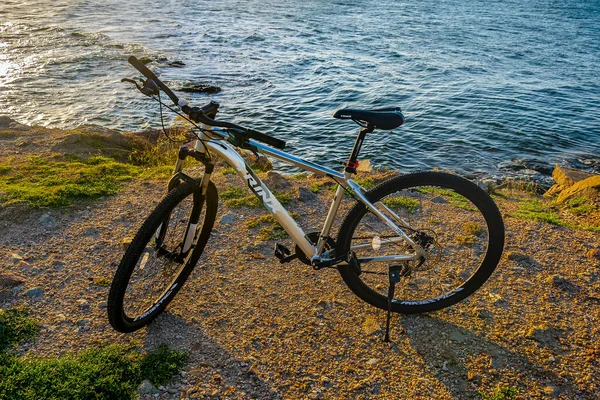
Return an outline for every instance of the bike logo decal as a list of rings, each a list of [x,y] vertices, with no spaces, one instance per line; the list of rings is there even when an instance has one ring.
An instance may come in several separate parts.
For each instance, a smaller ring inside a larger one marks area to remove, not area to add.
[[[403,301],[393,300],[394,303],[398,303],[404,305],[423,305],[433,303],[447,298],[463,290],[465,288],[460,287],[453,291],[437,298],[433,299],[418,301]]]
[[[243,177],[248,181],[248,185],[251,190],[256,196],[260,198],[265,206],[271,213],[275,213],[275,210],[270,193],[264,190],[262,186],[258,182],[258,178],[251,171],[247,171]]]
[[[156,310],[162,303],[171,293],[178,285],[178,283],[174,283],[171,287],[162,297],[153,307],[134,319],[134,322],[140,320],[144,318]]]

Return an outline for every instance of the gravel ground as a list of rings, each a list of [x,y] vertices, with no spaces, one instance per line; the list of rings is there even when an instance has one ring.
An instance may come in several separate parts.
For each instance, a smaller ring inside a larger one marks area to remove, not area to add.
[[[64,210],[28,210],[21,207],[0,208],[0,268],[2,273],[22,276],[26,282],[9,292],[0,292],[0,307],[26,303],[43,325],[35,343],[22,346],[19,351],[42,355],[55,355],[108,343],[136,343],[149,351],[161,343],[190,352],[190,362],[183,373],[162,389],[158,398],[257,399],[416,399],[476,399],[501,387],[518,387],[518,398],[596,399],[600,397],[600,323],[600,260],[593,249],[600,249],[599,234],[510,217],[506,214],[516,207],[512,198],[496,199],[505,217],[507,240],[504,257],[490,280],[470,298],[450,308],[425,315],[392,315],[392,343],[382,342],[386,314],[359,300],[344,284],[335,269],[316,271],[298,261],[283,265],[272,257],[273,241],[258,241],[255,229],[246,228],[244,221],[262,214],[263,210],[219,206],[219,217],[234,213],[234,223],[217,223],[211,241],[191,277],[169,308],[149,327],[132,334],[118,334],[108,324],[105,308],[109,285],[123,251],[121,239],[132,236],[164,192],[164,182],[132,182],[121,194],[75,205]],[[302,227],[318,227],[333,193],[324,189],[316,198],[306,201],[293,200],[289,207],[300,215]],[[239,184],[237,177],[216,174],[219,190]],[[293,185],[309,186],[313,178]]]

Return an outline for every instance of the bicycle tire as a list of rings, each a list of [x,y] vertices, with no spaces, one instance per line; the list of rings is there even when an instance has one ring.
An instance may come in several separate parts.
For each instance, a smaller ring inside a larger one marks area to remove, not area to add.
[[[147,218],[128,247],[116,271],[110,290],[107,303],[108,318],[112,327],[119,332],[133,332],[147,325],[162,312],[177,294],[191,273],[203,252],[210,235],[216,217],[218,198],[216,187],[210,181],[204,201],[201,196],[201,189],[197,183],[184,182],[173,189],[164,197]],[[156,244],[152,245],[152,240],[157,241],[159,236],[168,240],[170,231],[175,229],[180,221],[179,226],[183,226],[181,221],[189,221],[189,217],[183,218],[177,214],[177,218],[173,218],[174,211],[179,205],[183,209],[182,216],[195,211],[199,213],[199,220],[192,246],[183,259],[176,261],[176,257],[162,255],[156,249]],[[139,281],[141,288],[158,288],[160,292],[157,298],[152,298],[149,306],[143,305],[137,315],[128,315],[130,307],[135,307],[136,299],[143,302],[142,296],[128,295],[128,290],[135,291],[138,287],[130,288],[132,281]],[[176,266],[170,279],[163,280],[167,283],[163,291],[160,286],[160,279],[149,278],[148,282],[142,281],[149,257],[154,257],[165,265],[157,262],[159,273],[164,275],[168,265],[181,264]],[[135,272],[136,278],[131,278]],[[188,209],[183,208],[188,204]],[[136,277],[139,272],[140,278]]]
[[[502,217],[495,203],[487,193],[475,184],[458,176],[441,172],[418,172],[391,178],[364,194],[371,203],[398,204],[399,216],[416,222],[425,211],[432,212],[426,223],[438,229],[413,229],[408,231],[416,238],[421,231],[434,240],[429,246],[428,255],[432,261],[422,265],[422,270],[403,267],[403,276],[398,284],[404,291],[393,298],[390,311],[408,314],[434,311],[450,306],[468,297],[481,287],[494,271],[501,257],[504,245],[504,226]],[[389,264],[374,272],[364,273],[361,268],[348,264],[337,267],[346,285],[361,299],[378,308],[388,310]],[[350,255],[353,248],[366,252],[367,246],[362,232],[373,232],[371,252],[380,251],[382,240],[373,238],[379,234],[369,223],[360,224],[366,217],[384,224],[362,204],[358,203],[349,212],[340,226],[336,247],[336,254]],[[450,290],[433,288],[432,282],[428,285],[432,294],[422,294],[414,286],[429,274],[431,280],[438,279],[444,286],[452,286],[451,280],[465,279]],[[462,255],[469,253],[480,256],[478,261],[463,260],[473,266],[459,274],[452,268],[460,268],[453,250]],[[454,224],[454,230],[463,229],[458,233],[464,233],[466,228],[474,232],[467,240],[446,229]],[[400,240],[388,238],[388,243],[399,247]],[[378,275],[379,282],[371,274]],[[483,244],[486,252],[482,257]],[[478,222],[480,230],[476,233]]]

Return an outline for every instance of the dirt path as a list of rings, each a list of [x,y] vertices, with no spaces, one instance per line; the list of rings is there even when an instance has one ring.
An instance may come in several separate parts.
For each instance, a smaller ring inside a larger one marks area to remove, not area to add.
[[[107,290],[122,252],[121,238],[133,235],[143,219],[163,194],[163,182],[133,182],[121,194],[90,202],[81,202],[65,210],[25,210],[19,206],[0,210],[0,269],[5,273],[22,275],[26,282],[0,301],[3,309],[25,302],[44,325],[35,343],[20,350],[42,355],[60,354],[110,342],[134,342],[149,350],[162,342],[190,352],[190,362],[184,373],[161,391],[160,398],[261,399],[290,398],[479,399],[478,389],[488,394],[499,388],[519,388],[518,398],[594,399],[600,397],[600,311],[600,260],[586,255],[591,248],[600,248],[599,234],[504,216],[507,228],[506,254],[492,278],[475,295],[453,307],[425,315],[393,316],[391,345],[382,342],[385,313],[360,301],[344,284],[335,270],[315,271],[297,261],[283,266],[272,257],[273,241],[262,242],[242,222],[263,213],[256,209],[231,210],[221,204],[217,222],[224,214],[235,213],[234,224],[218,223],[206,252],[185,287],[165,313],[148,328],[127,336],[111,330],[105,314]],[[314,212],[324,213],[331,193],[327,191],[307,202],[294,200],[290,208],[299,213],[301,226],[318,226]],[[498,199],[504,215],[516,206],[508,199]],[[233,176],[221,176],[218,186],[221,190],[236,181]]]

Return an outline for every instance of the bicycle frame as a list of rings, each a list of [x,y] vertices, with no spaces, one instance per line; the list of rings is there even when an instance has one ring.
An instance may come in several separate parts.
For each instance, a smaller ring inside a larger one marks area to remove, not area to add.
[[[234,168],[239,177],[247,184],[249,188],[262,202],[265,207],[299,247],[313,264],[330,262],[334,264],[347,260],[338,256],[336,260],[327,252],[323,252],[326,243],[326,239],[329,235],[342,200],[344,191],[350,189],[356,198],[400,236],[383,242],[384,245],[404,240],[415,250],[415,254],[408,254],[363,258],[358,259],[359,263],[376,262],[396,262],[416,260],[420,259],[425,253],[422,247],[413,241],[396,223],[406,226],[410,225],[381,202],[373,204],[366,198],[363,188],[351,178],[351,172],[340,173],[305,160],[285,152],[272,148],[254,140],[250,139],[248,144],[259,152],[268,155],[305,170],[330,177],[338,184],[335,195],[330,207],[316,245],[310,242],[301,228],[282,205],[241,156],[226,140],[216,140],[201,132],[195,146],[195,150],[202,153],[208,151],[224,159],[228,165]],[[212,132],[222,138],[227,138],[229,134],[217,128],[212,128]],[[210,180],[210,174],[204,174],[202,185],[205,190]],[[179,161],[175,169],[176,173],[181,171],[183,165]],[[355,249],[367,246],[360,244]]]

